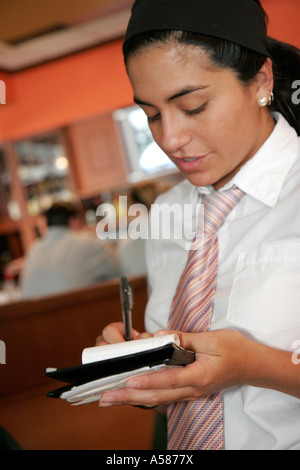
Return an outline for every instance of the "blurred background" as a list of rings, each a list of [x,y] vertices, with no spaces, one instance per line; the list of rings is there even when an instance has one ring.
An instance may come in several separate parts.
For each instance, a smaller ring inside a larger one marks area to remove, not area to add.
[[[50,0],[44,2],[37,0],[0,0],[0,79],[6,83],[6,104],[0,105],[0,278],[3,281],[5,264],[24,255],[35,239],[45,231],[45,223],[40,214],[57,199],[80,201],[88,224],[95,224],[95,209],[102,202],[118,202],[118,194],[129,195],[134,190],[142,189],[146,203],[151,203],[156,194],[173,184],[180,178],[152,141],[143,112],[133,106],[131,89],[124,69],[121,49],[122,39],[133,2],[128,0]],[[269,34],[276,38],[300,46],[299,13],[300,5],[298,0],[263,0],[262,3],[269,16]],[[151,148],[151,160],[147,157]]]
[[[9,2],[0,1],[0,79],[6,84],[6,103],[0,106],[0,281],[5,282],[5,270],[11,261],[25,256],[32,243],[46,232],[45,218],[41,215],[57,200],[72,201],[79,203],[89,229],[95,231],[96,222],[95,210],[103,201],[115,204],[117,215],[124,216],[119,205],[119,195],[131,196],[133,190],[136,196],[134,202],[151,203],[156,194],[171,184],[176,173],[170,164],[153,142],[144,113],[133,106],[132,94],[124,68],[121,52],[122,38],[129,18],[132,1],[124,0],[52,0],[48,2],[13,0]],[[14,263],[15,277],[22,266]],[[152,152],[150,160],[147,153],[151,147]]]

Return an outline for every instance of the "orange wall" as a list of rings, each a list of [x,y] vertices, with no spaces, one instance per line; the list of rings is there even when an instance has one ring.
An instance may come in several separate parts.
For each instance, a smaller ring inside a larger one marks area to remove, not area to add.
[[[300,16],[300,0],[261,0],[262,5],[268,14],[269,22],[268,35],[280,40],[294,45],[300,48],[300,30],[299,26]]]
[[[124,68],[121,50],[121,40],[84,52],[44,65],[26,70],[10,76],[7,82],[7,104],[0,107],[0,140],[12,140],[63,126],[86,117],[111,111],[116,108],[132,104],[132,92]],[[269,34],[278,39],[294,44],[300,48],[300,34],[299,30],[300,0],[261,0],[269,16]]]
[[[11,99],[7,99],[7,104],[0,107],[0,140],[9,140],[18,138],[69,124],[69,123],[89,116],[106,112],[132,103],[132,92],[124,68],[121,50],[121,40],[53,62],[17,73],[10,79],[11,91]]]

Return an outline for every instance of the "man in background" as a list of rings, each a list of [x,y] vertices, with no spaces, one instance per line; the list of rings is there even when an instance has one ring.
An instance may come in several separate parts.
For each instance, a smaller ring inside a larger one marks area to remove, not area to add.
[[[80,217],[80,212],[74,205],[67,203],[54,203],[45,214],[47,220],[48,230],[46,235],[35,243],[29,251],[25,261],[21,282],[22,298],[30,298],[38,296],[55,294],[89,286],[97,282],[115,277],[119,275],[117,259],[111,246],[98,239],[95,234],[84,231],[78,229]]]

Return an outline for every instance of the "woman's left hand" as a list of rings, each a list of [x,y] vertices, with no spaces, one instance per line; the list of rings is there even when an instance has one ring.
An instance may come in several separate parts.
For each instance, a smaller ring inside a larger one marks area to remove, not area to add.
[[[257,344],[246,338],[238,332],[233,330],[218,330],[204,333],[186,333],[176,332],[180,338],[182,348],[193,350],[196,354],[196,361],[184,367],[173,368],[148,374],[127,380],[126,388],[103,393],[100,402],[101,407],[119,404],[128,404],[152,407],[177,401],[195,400],[231,386],[250,382],[255,379],[253,363],[257,357],[255,350]],[[171,333],[170,331],[156,333],[161,334]]]

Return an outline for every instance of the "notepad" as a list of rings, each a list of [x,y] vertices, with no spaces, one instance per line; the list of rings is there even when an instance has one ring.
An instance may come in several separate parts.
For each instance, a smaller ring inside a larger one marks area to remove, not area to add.
[[[172,334],[131,341],[128,341],[114,344],[110,344],[102,346],[87,348],[82,351],[82,364],[92,363],[97,361],[116,358],[127,355],[139,353],[148,350],[148,351],[172,343],[180,347],[180,341],[178,335]]]
[[[66,400],[74,406],[91,403],[97,401],[99,401],[103,392],[109,390],[115,390],[124,387],[128,379],[141,375],[154,372],[172,367],[164,364],[159,366],[149,367],[144,367],[140,369],[110,376],[87,383],[80,386],[75,386],[61,394],[60,398]]]
[[[177,334],[160,336],[89,348],[84,349],[82,353],[82,365],[62,369],[46,368],[45,376],[69,384],[49,392],[48,397],[59,398],[66,400],[72,404],[85,404],[99,400],[103,391],[124,387],[128,378],[147,373],[152,373],[166,368],[184,366],[196,360],[194,352],[182,348]]]

